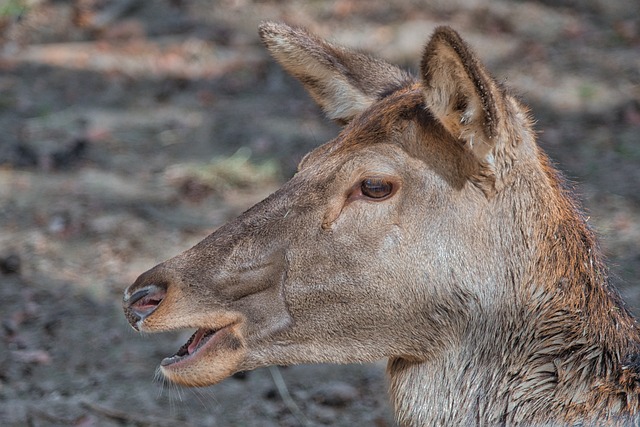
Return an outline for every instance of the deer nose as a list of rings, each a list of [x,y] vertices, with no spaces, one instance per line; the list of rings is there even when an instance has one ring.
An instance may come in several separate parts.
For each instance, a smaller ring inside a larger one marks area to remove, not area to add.
[[[136,324],[141,320],[143,320],[154,312],[166,296],[166,287],[163,287],[153,284],[139,289],[132,293],[126,290],[123,300],[123,305],[128,319],[131,325],[137,329]]]

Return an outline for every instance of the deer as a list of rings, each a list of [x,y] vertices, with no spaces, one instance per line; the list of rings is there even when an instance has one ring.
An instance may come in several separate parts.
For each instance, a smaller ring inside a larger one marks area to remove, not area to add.
[[[417,77],[385,61],[320,38],[303,28],[266,21],[259,28],[260,38],[275,60],[302,84],[328,117],[342,126],[337,137],[304,155],[295,174],[282,187],[184,252],[144,272],[124,293],[123,308],[131,327],[147,333],[195,328],[193,335],[175,354],[160,361],[160,372],[172,383],[195,387],[213,385],[236,373],[267,366],[312,363],[364,363],[387,359],[388,392],[399,426],[503,425],[639,425],[640,339],[638,324],[609,280],[600,249],[570,186],[538,145],[531,112],[522,102],[494,79],[467,43],[451,27],[437,27],[424,48]]]

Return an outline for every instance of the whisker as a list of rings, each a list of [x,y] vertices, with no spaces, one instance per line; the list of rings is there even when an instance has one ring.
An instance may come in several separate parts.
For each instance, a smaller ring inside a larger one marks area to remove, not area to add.
[[[203,408],[204,409],[208,409],[209,407],[206,402],[206,397],[204,393],[204,389],[194,388],[190,389],[190,390],[195,397],[196,399]]]

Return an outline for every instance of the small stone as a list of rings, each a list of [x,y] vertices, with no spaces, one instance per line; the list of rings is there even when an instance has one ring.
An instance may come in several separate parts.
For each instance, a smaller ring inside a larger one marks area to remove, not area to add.
[[[277,398],[278,396],[277,390],[274,388],[269,388],[264,394],[264,398],[268,400],[273,400]]]
[[[0,271],[4,274],[17,274],[20,272],[21,264],[21,260],[19,255],[15,254],[9,254],[8,256],[0,258]]]
[[[331,407],[315,404],[310,404],[307,410],[309,417],[315,421],[322,424],[329,425],[335,425],[338,419],[339,415],[336,409]]]
[[[232,377],[237,380],[242,380],[242,381],[246,380],[249,374],[248,371],[241,371],[233,374]]]
[[[328,406],[332,406],[336,407],[345,406],[358,398],[358,390],[354,387],[346,383],[340,382],[333,382],[322,385],[314,391],[313,396],[314,400],[319,403]]]

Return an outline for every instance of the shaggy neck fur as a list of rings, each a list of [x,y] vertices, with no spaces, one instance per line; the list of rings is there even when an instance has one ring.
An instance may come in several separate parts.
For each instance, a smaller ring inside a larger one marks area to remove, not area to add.
[[[532,174],[516,174],[527,178],[509,185],[519,187],[503,193],[528,194],[531,200],[521,197],[506,204],[504,213],[515,212],[528,218],[511,218],[522,235],[508,238],[503,250],[514,263],[505,262],[500,287],[503,293],[494,305],[485,305],[476,313],[459,345],[451,347],[435,359],[420,363],[391,358],[388,365],[391,395],[399,422],[402,426],[454,425],[627,425],[638,417],[640,381],[640,336],[635,320],[627,311],[615,290],[609,285],[593,236],[554,169],[549,166],[547,157],[537,153],[542,176],[548,184],[548,193],[527,191]],[[515,204],[536,203],[536,208],[519,206]],[[535,229],[525,229],[524,224],[537,224]]]

